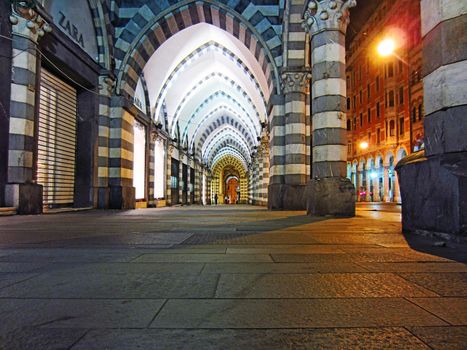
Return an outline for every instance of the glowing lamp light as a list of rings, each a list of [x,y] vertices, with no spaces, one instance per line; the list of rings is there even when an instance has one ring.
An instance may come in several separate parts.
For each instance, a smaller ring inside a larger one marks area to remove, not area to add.
[[[393,39],[388,38],[383,40],[379,43],[379,44],[377,48],[378,54],[383,57],[385,57],[389,56],[393,54],[395,49],[395,43]]]
[[[361,142],[359,146],[360,148],[364,150],[368,148],[369,146],[368,142],[364,141],[365,142]]]
[[[373,171],[373,172],[370,173],[370,177],[373,179],[375,179],[377,177],[377,173]]]

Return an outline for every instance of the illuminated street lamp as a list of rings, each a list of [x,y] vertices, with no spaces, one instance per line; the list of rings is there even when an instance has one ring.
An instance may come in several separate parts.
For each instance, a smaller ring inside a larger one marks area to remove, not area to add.
[[[377,51],[379,55],[383,57],[387,57],[394,54],[395,48],[396,45],[394,40],[390,38],[386,38],[379,43],[377,47]]]
[[[369,145],[368,142],[364,141],[359,144],[360,149],[364,150],[368,149]]]

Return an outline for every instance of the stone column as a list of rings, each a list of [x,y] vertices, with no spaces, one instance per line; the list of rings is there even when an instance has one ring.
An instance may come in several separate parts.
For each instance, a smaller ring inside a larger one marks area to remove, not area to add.
[[[357,166],[356,173],[356,201],[358,202],[360,201],[360,197],[359,192],[360,192],[360,188],[362,185],[362,172],[360,166],[360,162]]]
[[[267,191],[269,183],[269,167],[270,163],[269,154],[269,141],[268,134],[267,134],[263,136],[262,143],[261,145],[263,150],[263,161],[262,168],[263,178],[261,186],[261,205],[267,205]]]
[[[180,148],[179,153],[179,176],[178,181],[179,185],[178,189],[179,195],[179,203],[183,204],[183,189],[184,185],[183,176],[183,166],[184,152],[183,154]]]
[[[40,38],[52,29],[38,13],[21,5],[22,4],[12,5],[12,12],[10,19],[12,26],[12,66],[9,120],[8,148],[7,183],[5,187],[5,205],[11,207],[15,207],[19,214],[38,214],[42,212],[42,186],[35,183],[35,167],[34,163],[35,157],[35,107],[36,93],[40,87],[36,85],[36,61],[37,55],[36,46]]]
[[[381,172],[381,168],[377,167],[379,168],[375,168],[375,171],[377,175],[373,180],[373,197],[375,202],[380,202],[381,200],[380,194],[379,191],[379,183]]]
[[[109,149],[109,185],[110,189],[109,200],[109,207],[113,209],[135,209],[135,189],[133,186],[133,170],[134,134],[135,110],[131,114],[127,109],[127,104],[123,97],[114,96],[111,100],[110,117],[110,136],[109,143],[111,147]]]
[[[109,183],[109,170],[110,146],[109,142],[110,138],[110,105],[112,93],[115,82],[113,78],[109,75],[101,75],[99,78],[99,120],[98,143],[98,169],[97,192],[97,207],[101,209],[109,208],[109,198],[110,194]]]
[[[388,202],[390,202],[389,187],[389,166],[388,164],[384,164],[384,168],[383,187],[383,191],[384,195],[383,197],[383,201]]]
[[[160,139],[155,130],[154,130],[149,133],[149,138],[148,148],[149,152],[148,173],[148,187],[149,185],[148,192],[148,206],[155,207],[156,203],[155,198],[155,188],[154,190],[155,182],[155,152],[156,140]]]
[[[167,154],[166,167],[166,197],[165,195],[166,201],[166,205],[168,206],[172,205],[171,186],[171,173],[172,155],[174,150],[174,146],[168,141],[167,149],[166,156]]]
[[[200,204],[200,187],[201,189],[200,182],[202,181],[202,177],[200,177],[199,168],[197,161],[194,158],[194,166],[195,178],[193,179],[194,183],[193,189],[194,193],[194,203],[199,204]]]
[[[355,215],[355,188],[346,175],[347,149],[346,110],[345,40],[345,35],[349,19],[349,8],[356,5],[356,0],[309,0],[304,16],[304,25],[310,35],[311,40],[312,64],[312,99],[313,161],[312,174],[313,178],[309,183],[307,210],[310,215],[328,215],[343,216],[347,217]]]
[[[212,197],[214,195],[212,192],[212,177],[210,171],[206,169],[207,176],[207,180],[206,182],[207,186],[206,191],[206,197],[207,205],[210,205],[215,202],[214,201]],[[219,201],[220,199],[220,194],[219,196]]]
[[[424,121],[425,133],[425,151],[418,152],[403,159],[396,168],[398,172],[402,199],[402,216],[403,230],[411,232],[420,230],[460,235],[465,234],[467,225],[467,165],[467,139],[466,135],[467,125],[467,51],[461,39],[465,39],[467,22],[467,2],[463,0],[422,0],[421,7],[423,46],[423,81],[425,117]]]
[[[372,201],[371,200],[371,185],[372,181],[371,174],[371,163],[367,161],[365,174],[366,178],[366,187],[365,189],[366,193],[365,200],[368,202]]]
[[[308,180],[306,164],[307,153],[306,136],[306,105],[307,93],[311,73],[304,71],[302,67],[300,71],[289,70],[282,73],[283,90],[285,97],[284,146],[285,153],[284,158],[284,183],[282,197],[282,208],[290,210],[303,210],[306,206],[306,202],[305,191]]]

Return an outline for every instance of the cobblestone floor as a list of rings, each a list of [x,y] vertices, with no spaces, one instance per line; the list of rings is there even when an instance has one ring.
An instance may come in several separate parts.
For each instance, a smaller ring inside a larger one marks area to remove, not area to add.
[[[350,219],[320,219],[307,217],[303,212],[269,212],[263,208],[244,206],[186,207],[121,211],[93,211],[65,214],[0,218],[0,349],[368,349],[467,349],[467,249],[461,246],[438,247],[432,239],[401,235],[399,207],[388,205],[359,205],[357,217]]]

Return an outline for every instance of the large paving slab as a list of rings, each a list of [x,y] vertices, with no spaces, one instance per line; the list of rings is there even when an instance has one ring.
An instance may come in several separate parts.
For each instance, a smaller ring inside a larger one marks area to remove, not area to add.
[[[410,300],[419,306],[440,318],[448,322],[453,325],[467,326],[467,298],[415,298]]]
[[[0,297],[43,298],[168,298],[213,298],[218,280],[218,276],[214,274],[207,274],[201,275],[142,273],[113,274],[91,273],[50,273],[31,278],[22,283],[16,283],[12,286],[0,289]]]
[[[467,296],[467,273],[457,273],[448,272],[444,273],[405,273],[399,274],[404,278],[444,296]]]
[[[238,330],[234,329],[206,330],[161,330],[157,329],[143,330],[99,330],[90,332],[72,349],[77,350],[100,350],[108,347],[116,350],[139,349],[222,349],[226,350],[249,349],[282,349],[286,350],[305,349],[314,349],[318,350],[327,349],[353,349],[362,348],[368,350],[401,349],[414,350],[426,350],[430,348],[404,328],[393,328],[318,329],[282,330]],[[157,344],[154,348],[155,339],[157,339]]]
[[[137,328],[146,327],[157,313],[163,304],[165,300],[149,299],[143,299],[139,300],[129,299],[96,300],[90,299],[57,299],[53,300],[39,299],[1,299],[0,312],[2,319],[2,325],[1,334],[8,330],[17,330],[24,327],[47,328],[120,328]]]
[[[447,323],[428,312],[408,301],[400,298],[371,298],[359,299],[352,299],[207,299],[172,299],[167,302],[150,326],[154,328],[322,328],[345,327],[374,327],[397,326],[433,326],[446,325]]]
[[[409,329],[411,332],[426,344],[430,346],[432,349],[439,350],[456,350],[465,349],[467,344],[467,326],[462,327],[413,327]]]
[[[387,273],[351,273],[341,274],[330,273],[326,274],[290,274],[286,275],[258,274],[225,274],[221,275],[216,293],[216,298],[352,298],[403,297],[433,297],[438,295],[421,287],[415,285],[393,274]]]

